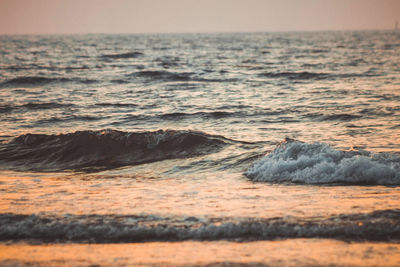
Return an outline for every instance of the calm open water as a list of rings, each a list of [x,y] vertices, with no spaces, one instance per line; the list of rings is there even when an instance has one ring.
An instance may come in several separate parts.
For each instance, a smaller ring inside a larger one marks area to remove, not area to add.
[[[115,35],[0,36],[0,264],[14,266],[36,264],[40,266],[66,265],[178,265],[241,266],[245,265],[288,266],[326,265],[335,266],[399,266],[400,259],[400,32],[385,31],[347,32]]]

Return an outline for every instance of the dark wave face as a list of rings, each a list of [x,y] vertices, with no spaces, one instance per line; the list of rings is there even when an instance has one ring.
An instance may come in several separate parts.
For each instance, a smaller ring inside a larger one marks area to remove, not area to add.
[[[285,217],[266,219],[241,218],[236,219],[228,218],[198,218],[193,216],[184,218],[174,217],[163,217],[152,215],[136,215],[132,216],[112,215],[98,215],[94,214],[86,215],[48,216],[40,215],[0,214],[0,241],[6,241],[11,240],[16,241],[25,240],[39,242],[46,242],[116,243],[156,241],[213,240],[228,240],[241,241],[272,240],[286,238],[329,238],[350,241],[388,241],[395,242],[400,239],[400,210],[383,210],[365,214],[348,214],[338,215],[323,219],[319,218],[307,218]]]
[[[246,174],[252,181],[279,183],[291,182],[293,183],[316,184],[343,184],[366,185],[400,185],[400,156],[395,154],[385,153],[373,153],[361,150],[347,151],[341,151],[333,148],[326,144],[316,143],[310,144],[292,140],[288,140],[282,143],[269,154],[254,163],[252,167],[247,170]]]
[[[167,130],[163,131],[137,133],[133,132],[124,132],[112,130],[102,131],[83,131],[67,134],[52,135],[36,134],[26,134],[18,137],[8,143],[0,145],[0,164],[3,168],[19,170],[49,171],[72,170],[89,171],[109,169],[130,165],[136,165],[168,159],[181,158],[186,158],[216,152],[229,143],[227,139],[217,136],[208,135],[200,132]]]

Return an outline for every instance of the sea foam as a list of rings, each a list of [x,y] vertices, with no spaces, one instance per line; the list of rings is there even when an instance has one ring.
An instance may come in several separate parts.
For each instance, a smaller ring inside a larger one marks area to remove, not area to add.
[[[388,153],[373,153],[361,150],[357,151],[342,151],[335,149],[328,145],[316,142],[311,144],[292,140],[287,140],[275,148],[272,152],[254,163],[254,165],[247,170],[246,174],[252,181],[280,183],[283,182],[288,182],[310,184],[356,184],[361,185],[365,184],[372,185],[376,184],[383,185],[400,185],[400,156]]]

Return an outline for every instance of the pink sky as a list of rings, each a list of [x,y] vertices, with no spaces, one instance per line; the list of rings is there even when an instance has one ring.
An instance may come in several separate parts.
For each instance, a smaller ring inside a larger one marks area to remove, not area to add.
[[[373,29],[390,29],[394,28],[395,21],[400,21],[400,0],[394,0],[0,0],[0,34],[32,34],[55,33],[143,33],[166,32],[227,32],[260,31],[360,30]]]

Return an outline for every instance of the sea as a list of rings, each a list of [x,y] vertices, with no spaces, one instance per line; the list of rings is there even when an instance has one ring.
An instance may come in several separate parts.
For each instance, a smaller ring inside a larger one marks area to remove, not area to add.
[[[328,31],[324,32],[158,34],[0,35],[0,266],[400,266],[400,31]]]

